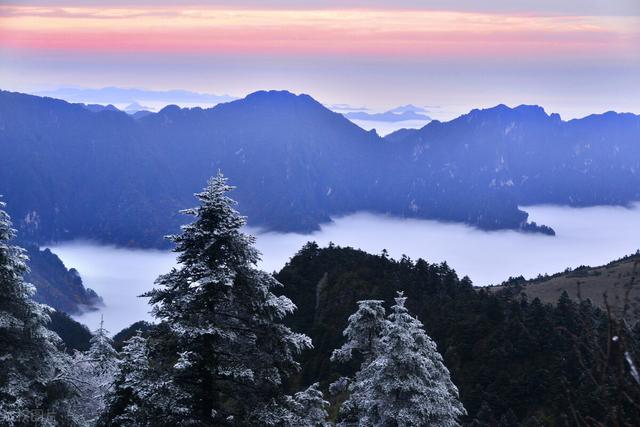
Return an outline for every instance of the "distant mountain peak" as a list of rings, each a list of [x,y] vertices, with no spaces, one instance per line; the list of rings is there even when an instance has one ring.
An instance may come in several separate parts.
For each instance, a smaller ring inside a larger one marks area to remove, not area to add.
[[[492,107],[481,109],[474,109],[469,113],[497,113],[508,112],[531,113],[542,114],[547,115],[543,107],[533,104],[521,104],[515,107],[511,107],[502,103]]]
[[[283,114],[299,116],[303,114],[309,114],[319,117],[324,117],[335,116],[348,122],[343,116],[330,110],[312,97],[306,94],[297,94],[284,90],[262,90],[249,94],[244,98],[221,104],[214,107],[211,109],[218,111],[234,112],[240,114],[245,114],[254,115],[258,114],[275,115]]]
[[[264,97],[292,97],[294,98],[298,96],[292,92],[285,90],[258,90],[247,95],[244,99],[248,99]]]
[[[247,103],[256,102],[295,102],[300,103],[305,102],[324,107],[324,106],[309,95],[305,94],[296,94],[286,90],[261,90],[248,94],[245,98],[234,101],[235,102],[249,102]]]
[[[98,104],[79,104],[81,105],[86,109],[92,112],[111,111],[121,111],[113,105],[111,104],[106,105]]]
[[[504,120],[512,120],[516,121],[523,120],[547,120],[551,118],[555,119],[559,119],[559,115],[548,115],[542,106],[534,105],[530,105],[522,104],[515,107],[510,107],[504,104],[499,104],[493,107],[481,109],[473,109],[467,114],[459,117],[458,119],[463,119],[469,121],[477,119],[482,121],[500,118]]]
[[[426,114],[426,110],[423,108],[415,106],[411,104],[397,107],[381,113],[372,113],[364,111],[349,111],[342,114],[349,119],[354,120],[396,123],[406,121],[422,121],[427,122],[432,119]]]
[[[169,104],[171,105],[167,105],[161,109],[158,113],[159,114],[169,114],[181,111],[183,109],[179,106],[174,104]]]
[[[401,106],[400,106],[387,111],[387,112],[400,114],[409,112],[418,113],[427,113],[427,110],[425,108],[413,105],[414,104],[408,104]]]
[[[536,105],[534,105],[522,104],[512,109],[516,111],[531,113],[548,115],[543,107]]]
[[[142,105],[136,101],[135,101],[125,107],[124,111],[130,114],[132,114],[139,111],[153,111],[153,108],[152,108]]]

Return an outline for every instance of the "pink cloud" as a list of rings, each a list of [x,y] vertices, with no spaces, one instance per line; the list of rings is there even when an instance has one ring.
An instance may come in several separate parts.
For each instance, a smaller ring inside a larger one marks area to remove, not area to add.
[[[538,55],[542,57],[565,56],[623,56],[636,55],[640,32],[633,19],[568,16],[559,17],[513,16],[453,12],[397,11],[282,11],[210,9],[138,9],[52,8],[0,7],[0,47],[22,50],[55,51],[82,53],[105,52],[135,53],[140,52],[222,54],[343,55],[425,57],[505,57]]]

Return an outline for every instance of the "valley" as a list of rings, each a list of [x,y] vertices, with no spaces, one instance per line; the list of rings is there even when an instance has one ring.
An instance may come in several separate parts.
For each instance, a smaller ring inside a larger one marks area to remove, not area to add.
[[[638,240],[627,230],[640,229],[640,206],[629,209],[610,207],[574,208],[551,206],[531,206],[526,208],[534,219],[552,220],[557,232],[556,236],[549,236],[508,231],[481,231],[465,225],[422,220],[398,219],[363,213],[335,219],[332,223],[311,234],[265,232],[258,229],[248,228],[248,232],[257,236],[257,247],[262,253],[261,268],[269,272],[280,271],[294,254],[309,241],[315,241],[321,248],[333,244],[361,249],[373,254],[380,254],[384,248],[392,258],[400,259],[404,254],[414,259],[422,258],[432,263],[446,262],[460,277],[469,276],[475,286],[499,284],[510,277],[523,276],[528,279],[535,279],[538,275],[551,274],[585,264],[598,265],[635,252],[638,248]],[[77,268],[87,286],[95,290],[104,299],[105,305],[92,312],[76,315],[77,319],[90,326],[97,324],[103,314],[107,328],[114,333],[139,320],[149,320],[147,300],[137,296],[151,288],[158,275],[167,272],[174,264],[174,255],[167,251],[119,248],[87,242],[71,242],[50,247],[68,265]],[[554,303],[559,296],[555,294],[542,301]]]
[[[637,427],[640,419],[640,11],[635,1],[307,0],[156,0],[1,0],[0,9],[0,427]]]

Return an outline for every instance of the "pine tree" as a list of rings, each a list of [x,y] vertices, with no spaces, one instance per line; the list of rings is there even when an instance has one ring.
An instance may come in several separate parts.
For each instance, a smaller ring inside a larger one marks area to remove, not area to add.
[[[339,349],[334,350],[331,357],[331,361],[336,361],[345,362],[351,360],[353,356],[353,351],[358,352],[362,359],[362,363],[369,363],[376,353],[376,347],[385,324],[385,311],[382,300],[363,300],[358,302],[358,310],[348,318],[348,324],[343,333],[347,340],[345,344]]]
[[[113,347],[107,331],[104,327],[103,319],[101,319],[100,326],[94,333],[90,341],[90,348],[85,352],[75,352],[69,375],[73,379],[79,390],[78,394],[72,401],[70,405],[77,419],[82,420],[82,425],[94,425],[104,410],[106,396],[112,385],[118,366],[118,353]]]
[[[75,425],[74,421],[69,414],[66,400],[72,393],[71,385],[64,374],[70,358],[62,351],[62,342],[58,336],[45,327],[49,320],[49,307],[36,303],[32,298],[36,288],[23,281],[23,274],[27,272],[27,258],[22,248],[8,244],[15,236],[9,217],[3,209],[5,204],[0,201],[0,424],[9,426],[16,425]]]
[[[126,341],[120,355],[120,360],[113,385],[106,397],[106,410],[97,424],[101,426],[171,426],[184,425],[182,421],[189,420],[189,409],[184,402],[189,397],[176,387],[170,374],[163,369],[153,366],[151,353],[155,352],[147,339],[139,333]]]
[[[349,317],[347,326],[342,334],[347,340],[340,349],[333,350],[330,361],[346,363],[354,358],[354,351],[361,362],[361,368],[365,367],[377,356],[380,336],[386,324],[385,311],[382,300],[363,300],[358,302],[358,310]],[[341,405],[340,414],[341,423],[346,425],[355,423],[364,409],[360,405],[361,401],[359,397],[364,392],[362,383],[354,382],[350,383],[350,379],[342,377],[330,385],[331,394],[338,394],[348,387],[350,392],[350,397]]]
[[[293,412],[296,416],[290,426],[309,427],[321,427],[330,425],[327,422],[328,414],[326,409],[329,405],[329,402],[325,401],[323,397],[323,393],[320,391],[318,383],[314,383],[305,390],[295,394],[293,400],[295,404],[295,408]]]
[[[326,409],[329,405],[329,402],[325,401],[318,383],[314,383],[305,390],[297,393],[293,396],[286,396],[279,401],[273,401],[267,411],[262,411],[253,421],[251,425],[260,425],[284,427],[327,427],[330,425],[327,420],[328,414]]]
[[[421,323],[410,315],[405,307],[406,299],[400,293],[382,330],[378,343],[375,347],[375,355],[369,362],[364,364],[349,387],[349,397],[341,407],[342,420],[341,425],[384,426],[392,425],[403,426],[457,426],[459,417],[466,413],[458,398],[458,392],[449,375],[435,344],[425,332]]]
[[[372,425],[380,426],[392,424],[401,426],[458,426],[457,419],[466,413],[458,398],[458,390],[452,382],[435,343],[424,331],[422,323],[410,315],[405,307],[406,298],[400,293],[389,317],[389,321],[381,339],[379,352],[376,358],[362,373],[368,387],[365,407],[370,408],[365,414],[365,424],[371,421]]]
[[[117,360],[118,356],[117,352],[113,347],[113,342],[109,337],[109,333],[104,327],[104,321],[101,316],[100,326],[94,333],[90,341],[90,347],[86,354],[88,359],[92,363],[92,367],[97,374],[113,373],[117,365]]]
[[[196,195],[201,205],[183,212],[195,218],[194,222],[184,227],[181,234],[169,237],[176,245],[179,266],[156,280],[157,288],[147,294],[153,307],[152,313],[160,322],[159,330],[167,331],[165,337],[156,337],[155,341],[164,343],[164,349],[149,353],[149,365],[162,365],[162,371],[169,375],[172,383],[185,398],[189,414],[182,419],[182,424],[213,425],[245,425],[258,418],[266,419],[279,407],[272,402],[285,402],[284,380],[300,367],[293,357],[311,346],[310,339],[304,335],[294,333],[281,322],[284,317],[295,310],[294,304],[285,296],[276,296],[272,290],[282,286],[274,277],[255,268],[260,256],[253,246],[254,238],[241,232],[246,220],[234,209],[234,202],[225,194],[231,190],[222,174],[210,180],[204,191]],[[121,378],[118,387],[127,382]]]

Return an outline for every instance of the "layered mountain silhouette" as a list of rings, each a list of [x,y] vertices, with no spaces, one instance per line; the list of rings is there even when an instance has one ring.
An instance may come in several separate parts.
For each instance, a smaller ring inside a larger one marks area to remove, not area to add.
[[[169,90],[161,91],[136,88],[109,87],[97,88],[67,87],[62,87],[55,90],[42,91],[35,93],[35,95],[52,97],[66,100],[70,102],[86,103],[113,104],[125,104],[150,102],[179,103],[203,103],[212,105],[222,102],[228,102],[236,98],[226,95],[218,95],[194,92],[183,90]]]
[[[540,107],[522,106],[513,109],[505,106],[473,111],[447,123],[435,121],[419,130],[402,130],[384,138],[360,128],[340,114],[332,112],[307,95],[295,95],[285,91],[256,92],[242,99],[206,109],[171,106],[136,119],[123,112],[107,110],[92,112],[85,107],[59,100],[0,91],[0,190],[22,238],[38,242],[66,240],[81,237],[125,245],[157,246],[163,243],[163,235],[175,231],[184,219],[177,211],[194,204],[193,194],[204,186],[207,178],[221,169],[238,188],[232,195],[239,203],[239,211],[248,216],[251,225],[273,230],[303,232],[313,230],[333,216],[364,210],[400,216],[464,222],[484,229],[518,229],[551,233],[551,229],[527,223],[527,215],[517,205],[530,203],[597,204],[623,204],[640,198],[640,116],[610,113],[564,122],[556,115],[547,115]]]
[[[372,113],[365,111],[353,111],[345,112],[344,116],[352,120],[374,121],[383,122],[399,122],[413,120],[418,120],[426,122],[430,121],[431,119],[426,113],[425,109],[411,105],[406,105],[380,113]]]
[[[522,105],[515,108],[499,105],[493,108],[473,111],[447,123],[434,121],[417,130],[402,130],[387,136],[387,141],[404,147],[405,152],[415,153],[415,163],[429,170],[447,165],[450,171],[465,171],[465,175],[481,186],[506,187],[520,205],[548,203],[582,206],[605,204],[624,205],[631,201],[640,199],[640,116],[634,114],[609,112],[563,122],[558,114],[548,115],[541,107]]]

